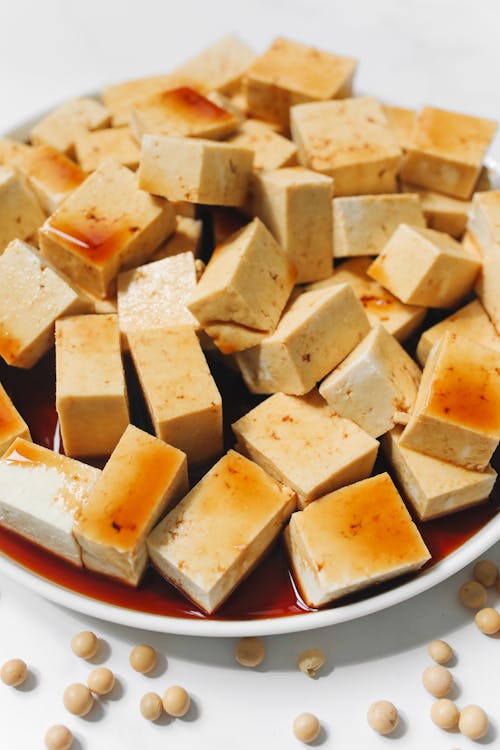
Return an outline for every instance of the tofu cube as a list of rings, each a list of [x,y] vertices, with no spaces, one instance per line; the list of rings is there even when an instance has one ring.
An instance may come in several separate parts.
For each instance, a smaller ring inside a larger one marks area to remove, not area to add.
[[[255,60],[247,72],[245,87],[248,111],[251,115],[287,126],[289,121],[289,111],[291,106],[304,102],[346,97],[352,94],[352,82],[356,68],[356,61],[352,58],[335,55],[283,38],[276,38],[266,52]]]
[[[496,130],[497,122],[426,106],[422,109],[417,117],[401,173],[402,180],[428,189],[466,200],[470,199],[481,170],[483,158]]]
[[[203,92],[214,90],[229,94],[238,88],[248,68],[255,59],[256,55],[252,48],[235,35],[227,35],[205,49],[175,69],[174,75],[191,81],[194,88]]]
[[[64,316],[88,312],[91,303],[80,295],[42,261],[34,248],[19,240],[13,240],[0,258],[0,355],[7,364],[24,369],[31,368],[54,344],[54,330],[56,320]]]
[[[424,366],[433,346],[448,332],[460,337],[468,338],[500,353],[500,338],[479,300],[474,300],[445,319],[423,332],[418,343],[416,354],[420,364]]]
[[[289,303],[274,333],[262,340],[261,344],[236,355],[236,359],[248,388],[255,393],[275,393],[280,391],[292,395],[302,395],[308,392],[352,351],[368,332],[370,325],[362,306],[349,285],[343,284],[329,289],[306,292],[298,296]]]
[[[337,415],[313,389],[308,395],[299,397],[277,393],[264,401],[231,426],[237,439],[237,449],[259,465],[273,477],[290,487],[297,493],[299,507],[303,507],[326,493],[369,476],[373,468],[379,446],[377,442],[352,422]]]
[[[1,457],[17,437],[22,438],[27,440],[31,440],[29,429],[25,421],[15,407],[1,383],[0,384],[0,455]]]
[[[386,331],[382,324],[378,323],[358,345],[322,383],[319,389],[320,393],[334,411],[340,416],[353,421],[370,435],[376,438],[385,433],[403,420],[408,421],[416,400],[421,374],[420,369],[392,335]]]
[[[403,183],[402,188],[404,192],[417,195],[420,200],[422,209],[428,228],[434,229],[441,232],[446,232],[458,240],[463,235],[467,222],[470,206],[470,202],[421,188],[417,186]],[[410,224],[415,222],[408,221]]]
[[[296,498],[293,491],[275,480],[253,462],[233,451],[229,451],[201,480],[149,535],[147,543],[151,561],[160,573],[209,615],[217,610],[258,563],[278,536],[283,525],[295,508]]]
[[[175,448],[129,424],[93,489],[75,525],[75,535],[82,549],[82,559],[86,568],[114,577],[132,586],[137,586],[148,562],[146,546],[146,537],[155,524],[188,490],[187,464],[185,455]]]
[[[117,315],[76,315],[56,322],[56,405],[65,453],[70,456],[107,456],[111,454],[129,423],[128,400],[120,348],[120,339]]]
[[[74,157],[75,142],[77,137],[83,133],[106,127],[110,123],[111,113],[104,105],[92,98],[80,98],[66,102],[41,120],[32,128],[30,138],[33,145],[43,145],[50,146],[61,152]]]
[[[50,146],[38,146],[34,147],[7,139],[0,139],[0,163],[16,168],[27,177],[29,185],[36,196],[43,211],[48,215],[54,212],[60,203],[70,195],[87,177],[86,173],[70,159],[60,152]]]
[[[242,206],[245,201],[253,163],[253,151],[225,143],[221,143],[203,139],[178,138],[145,134],[142,141],[141,158],[139,170],[139,184],[142,189],[154,194],[166,197],[174,201],[179,200],[212,205]]]
[[[298,148],[298,162],[304,166],[334,178],[336,196],[350,196],[360,194],[396,193],[397,186],[396,179],[400,164],[402,152],[377,100],[370,97],[358,97],[341,101],[319,102],[297,105],[292,108],[290,116],[292,137]]]
[[[333,253],[335,257],[370,256],[379,254],[400,224],[404,223],[422,227],[426,225],[419,198],[413,195],[389,194],[385,195],[333,198],[333,230],[334,234]]]
[[[337,490],[312,503],[304,510],[293,514],[285,535],[295,581],[304,600],[311,607],[321,607],[346,595],[401,575],[418,570],[431,556],[388,473],[383,473]]]
[[[332,234],[332,211],[333,181],[327,177],[299,167],[292,167],[271,171],[265,171],[254,176],[251,189],[251,200],[253,213],[261,219],[274,235],[297,270],[297,283],[303,283],[325,278],[331,274],[333,261]]]
[[[32,236],[44,222],[45,217],[36,196],[30,188],[25,176],[13,168],[0,167],[0,257],[11,241],[16,239],[25,240]]]
[[[120,127],[118,128],[107,128],[95,131],[82,133],[75,139],[75,152],[77,161],[85,172],[95,171],[105,160],[111,158],[116,162],[134,170],[138,167],[140,155],[140,149],[129,127]]]
[[[348,260],[336,269],[330,277],[324,280],[307,286],[307,290],[325,289],[335,285],[346,283],[350,285],[363,306],[372,327],[379,322],[401,343],[411,336],[424,320],[426,313],[426,307],[411,305],[407,305],[399,301],[396,297],[367,275],[367,271],[372,262],[372,257],[356,257]]]
[[[146,261],[175,228],[175,216],[173,207],[165,200],[151,196],[139,189],[136,175],[127,168],[110,159],[101,164],[69,198],[47,220],[39,232],[41,253],[73,282],[103,298],[109,294],[112,284],[118,272],[141,264]]]
[[[199,256],[201,248],[203,225],[202,221],[192,218],[181,216],[177,216],[177,222],[175,231],[155,252],[151,257],[149,261],[153,262],[177,255],[189,252],[196,258]]]
[[[396,137],[396,139],[402,149],[406,150],[411,140],[411,136],[416,120],[416,114],[415,110],[391,105],[382,105],[383,112],[388,122]]]
[[[283,250],[260,220],[256,219],[216,248],[198,284],[192,294],[187,306],[222,353],[232,353],[255,345],[275,330],[282,312],[293,288],[295,277],[295,270]]]
[[[192,253],[185,252],[120,274],[118,278],[118,317],[123,347],[128,350],[128,338],[129,334],[179,325],[187,325],[199,330],[200,326],[186,306],[196,286],[197,280],[195,261]]]
[[[131,110],[131,126],[136,138],[140,141],[143,135],[148,134],[181,137],[194,137],[210,139],[221,139],[232,134],[238,127],[239,119],[233,114],[211,101],[194,89],[187,87],[180,87],[156,93],[134,104]]]
[[[191,464],[199,464],[215,458],[223,452],[222,414],[222,400],[203,353],[197,337],[191,326],[175,326],[133,332],[129,336],[130,350],[143,391],[155,433],[158,437],[183,451]]]
[[[130,111],[132,106],[142,99],[170,88],[174,88],[192,83],[187,77],[170,74],[165,74],[124,81],[106,86],[102,92],[102,98],[105,105],[112,115],[112,126],[117,127],[128,126],[130,122]]]
[[[500,440],[500,353],[471,340],[447,333],[436,344],[429,355],[424,370],[413,414],[401,437],[402,446],[469,469],[482,470],[486,468]]]
[[[482,270],[478,280],[476,291],[498,334],[500,334],[500,297],[499,293],[500,277],[500,190],[475,193],[473,198],[470,216],[467,227],[477,245],[482,258]]]
[[[385,453],[405,496],[411,503],[420,520],[427,520],[459,511],[482,502],[488,498],[496,481],[497,473],[490,465],[483,471],[469,470],[421,453],[411,450],[400,445],[402,427],[396,427],[384,436],[382,443]]]
[[[394,233],[380,254],[370,266],[367,273],[405,303],[438,308],[450,308],[458,304],[472,289],[482,264],[464,250],[460,244],[448,235],[434,230],[402,224]]]
[[[272,170],[297,164],[297,148],[293,142],[276,132],[263,121],[249,119],[240,124],[237,132],[228,138],[227,142],[237,146],[252,149],[254,153],[254,169],[259,171],[264,170]]]
[[[73,533],[74,523],[78,520],[101,473],[99,469],[84,464],[18,437],[0,460],[0,524],[8,529],[76,566],[82,567],[81,549]]]

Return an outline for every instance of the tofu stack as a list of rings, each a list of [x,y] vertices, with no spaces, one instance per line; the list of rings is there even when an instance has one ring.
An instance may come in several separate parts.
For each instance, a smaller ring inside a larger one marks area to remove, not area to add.
[[[203,612],[214,614],[278,539],[284,539],[296,585],[308,607],[320,607],[352,592],[419,569],[431,557],[412,516],[423,522],[487,501],[497,477],[491,461],[500,438],[500,190],[493,190],[482,164],[497,124],[486,119],[425,106],[418,112],[352,93],[357,61],[279,37],[259,56],[241,40],[230,35],[168,73],[108,86],[99,98],[80,98],[65,103],[33,126],[29,144],[0,138],[0,355],[10,368],[32,369],[55,346],[57,408],[65,456],[31,443],[29,427],[0,383],[0,524],[67,560],[131,586],[139,586],[149,562]],[[220,376],[221,368],[241,379],[257,405],[243,412]],[[381,443],[389,472],[373,474]],[[131,418],[151,427],[152,434],[131,424]],[[102,472],[81,460],[101,461]],[[201,478],[190,488],[187,471]]]

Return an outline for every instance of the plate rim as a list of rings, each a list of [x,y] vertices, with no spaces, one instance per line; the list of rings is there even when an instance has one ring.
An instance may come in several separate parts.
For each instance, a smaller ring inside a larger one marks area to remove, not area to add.
[[[31,591],[56,604],[77,612],[111,623],[162,633],[169,633],[177,635],[205,637],[233,637],[275,635],[308,631],[358,619],[395,606],[432,588],[463,569],[475,559],[500,540],[500,513],[496,513],[472,538],[427,570],[423,571],[414,578],[390,590],[347,605],[300,614],[244,620],[217,620],[177,617],[142,612],[104,602],[66,588],[21,565],[12,558],[0,552],[0,573]],[[9,128],[1,137],[24,140],[28,135],[30,128],[59,104],[55,103],[53,107],[36,114]],[[500,174],[499,165],[492,159],[486,159],[484,165]],[[94,91],[77,96],[94,97],[99,95]]]
[[[463,569],[475,559],[500,540],[500,514],[499,512],[472,537],[456,550],[430,568],[409,581],[390,590],[361,601],[333,608],[280,617],[269,617],[250,620],[217,620],[177,617],[147,613],[103,602],[65,588],[18,563],[0,552],[0,573],[46,599],[74,611],[108,622],[154,632],[188,636],[211,637],[233,637],[275,635],[313,630],[361,618],[397,605],[432,588]]]

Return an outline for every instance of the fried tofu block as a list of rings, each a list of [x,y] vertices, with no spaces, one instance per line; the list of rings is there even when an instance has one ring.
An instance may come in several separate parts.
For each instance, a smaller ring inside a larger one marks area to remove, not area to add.
[[[283,250],[260,220],[256,219],[216,248],[198,284],[192,294],[187,306],[222,353],[232,353],[253,346],[274,331],[294,285],[295,271]]]
[[[401,343],[411,336],[424,320],[426,313],[426,308],[421,306],[404,304],[377,282],[369,277],[366,273],[372,262],[371,257],[357,257],[348,260],[334,270],[333,275],[326,279],[307,286],[307,290],[324,289],[336,285],[346,283],[350,285],[363,306],[371,326],[382,323],[388,332],[392,334]]]
[[[203,224],[201,220],[182,216],[177,216],[177,222],[175,231],[155,252],[149,261],[153,262],[187,252],[191,252],[195,259],[200,255],[203,228]]]
[[[64,103],[38,122],[31,130],[30,138],[33,145],[43,145],[50,146],[61,152],[70,156],[74,156],[75,141],[77,137],[83,133],[106,127],[110,123],[111,115],[110,111],[94,98],[78,98]]]
[[[66,318],[56,322],[56,405],[65,453],[70,456],[107,456],[111,454],[129,423],[128,400],[120,348],[119,330],[117,315],[83,315]]]
[[[137,176],[127,168],[112,160],[106,160],[85,181],[47,220],[39,232],[41,253],[65,275],[79,286],[103,298],[109,295],[113,281],[120,270],[125,270],[145,262],[159,246],[175,229],[175,215],[173,207],[163,199],[154,197],[139,189]]]
[[[500,284],[500,190],[475,193],[473,198],[469,221],[467,227],[479,250],[482,260],[482,268],[476,288],[477,293],[496,330],[500,335],[500,296],[499,292]]]
[[[343,284],[324,290],[311,291],[299,295],[289,303],[274,333],[265,339],[257,346],[237,354],[236,359],[248,388],[255,393],[270,393],[283,392],[292,395],[302,395],[308,392],[326,375],[347,356],[369,331],[369,323],[362,306],[350,286]]]
[[[255,52],[248,45],[235,35],[227,35],[205,49],[175,69],[174,75],[181,78],[191,80],[194,87],[203,92],[215,90],[228,94],[237,89],[249,67],[256,57]]]
[[[2,456],[14,440],[19,437],[27,440],[31,440],[29,429],[26,423],[15,407],[1,383],[0,384],[0,456]]]
[[[54,344],[54,329],[56,320],[64,316],[87,312],[90,308],[90,302],[79,294],[43,262],[34,248],[19,240],[13,240],[0,258],[0,355],[7,364],[24,369],[31,368]]]
[[[175,326],[133,332],[129,336],[130,349],[156,435],[163,440],[185,452],[190,463],[197,464],[213,459],[223,452],[222,415],[222,400],[202,351],[198,339],[191,326]]]
[[[418,343],[416,354],[420,364],[424,366],[432,348],[448,331],[458,336],[470,339],[500,353],[500,338],[479,300],[474,300],[445,319],[423,332]]]
[[[425,106],[418,115],[401,172],[401,177],[403,181],[465,200],[470,199],[481,170],[483,158],[496,130],[498,124],[494,121]]]
[[[264,122],[250,118],[240,124],[237,132],[228,138],[226,142],[254,150],[254,169],[259,171],[264,170],[272,170],[297,164],[297,148],[293,142],[277,133]]]
[[[411,136],[416,119],[416,114],[415,110],[391,105],[382,105],[383,112],[388,122],[396,137],[396,139],[402,149],[406,150],[411,140]]]
[[[200,326],[187,307],[187,303],[195,289],[197,281],[195,262],[192,253],[187,252],[145,265],[119,275],[118,280],[118,317],[123,347],[128,350],[128,338],[129,334],[179,325],[186,325],[198,330]]]
[[[128,126],[130,122],[130,110],[135,103],[154,94],[166,90],[192,84],[189,78],[172,74],[164,74],[137,79],[134,79],[109,85],[103,89],[102,96],[103,102],[112,115],[112,123],[114,127]]]
[[[403,183],[402,188],[405,193],[415,194],[419,197],[422,209],[428,228],[434,229],[438,231],[445,232],[458,240],[463,234],[465,229],[470,208],[470,202],[421,188],[417,186]],[[406,223],[415,223],[409,221]]]
[[[241,206],[245,203],[253,162],[253,152],[248,149],[204,139],[177,138],[151,135],[145,135],[142,141],[141,158],[139,170],[139,184],[142,189],[154,194],[166,197],[173,201],[180,200],[212,205]]]
[[[138,167],[140,155],[140,149],[129,127],[104,128],[97,131],[83,133],[75,139],[75,149],[76,159],[85,172],[95,171],[105,160],[111,158],[116,162],[134,170]]]
[[[88,499],[75,525],[74,533],[82,549],[82,557],[85,567],[116,578],[132,586],[137,586],[147,565],[146,537],[155,524],[187,491],[188,484],[186,456],[181,451],[146,433],[133,426],[129,425],[118,443]]]
[[[43,211],[48,215],[54,212],[59,204],[73,192],[87,177],[86,173],[70,159],[60,152],[50,146],[31,146],[11,140],[0,138],[0,162],[8,166],[15,167],[27,177],[29,185],[35,194]]]
[[[333,251],[335,257],[370,256],[379,254],[399,225],[403,223],[425,227],[425,220],[418,196],[410,195],[390,194],[388,195],[362,196],[333,198],[333,230],[334,234]]]
[[[431,556],[388,473],[383,473],[337,490],[309,505],[305,510],[293,514],[285,535],[295,581],[304,600],[310,607],[321,607],[346,595],[400,575],[418,570]]]
[[[500,440],[500,353],[469,339],[446,333],[431,350],[426,362],[413,414],[401,437],[401,446],[424,453],[469,469],[482,470],[486,468]]]
[[[402,151],[378,103],[373,97],[357,97],[341,101],[319,102],[295,105],[291,110],[290,118],[292,137],[298,148],[298,162],[304,166],[335,178],[335,196],[348,196],[362,194],[380,194],[397,192],[396,178],[400,165]]]
[[[385,433],[402,420],[408,420],[415,403],[421,375],[420,369],[392,335],[386,331],[382,324],[378,323],[358,345],[322,383],[319,389],[320,393],[334,411],[340,416],[351,420],[372,436],[376,438]]]
[[[253,462],[233,451],[229,451],[201,480],[149,535],[147,542],[149,554],[153,565],[186,596],[209,614],[217,610],[258,563],[270,547],[296,506],[295,493],[272,478]]]
[[[0,166],[0,256],[11,241],[16,239],[25,240],[32,236],[44,222],[45,217],[37,199],[30,187],[25,176],[15,169]]]
[[[401,224],[367,271],[368,275],[377,281],[405,303],[438,308],[450,308],[458,304],[472,289],[481,267],[481,263],[464,250],[458,242],[448,235],[429,229]]]
[[[383,437],[382,442],[385,454],[406,497],[410,502],[421,520],[427,520],[452,513],[482,502],[488,498],[496,481],[497,473],[490,465],[483,471],[470,470],[400,446],[402,427],[396,427]]]
[[[77,566],[82,567],[80,547],[73,534],[74,523],[78,520],[101,473],[99,469],[84,464],[18,437],[0,460],[0,524],[50,552]]]
[[[337,415],[313,389],[308,395],[299,397],[278,393],[265,400],[232,425],[237,441],[237,449],[258,464],[273,477],[292,488],[298,495],[299,507],[303,507],[317,498],[342,486],[368,477],[372,471],[378,449],[378,442],[352,422]]]
[[[181,87],[156,93],[136,103],[131,107],[131,126],[136,138],[140,141],[143,135],[148,134],[181,137],[195,137],[218,140],[230,135],[238,128],[239,120],[235,115],[216,104],[192,88],[186,87]]]
[[[245,82],[245,89],[248,111],[251,115],[287,126],[289,121],[289,111],[291,106],[304,102],[342,98],[351,95],[353,78],[356,68],[356,61],[352,58],[335,55],[283,38],[276,38],[266,52],[255,60],[248,70]]]
[[[251,198],[253,212],[262,219],[281,245],[297,270],[297,284],[324,278],[332,273],[332,209],[333,183],[330,178],[299,167],[292,167],[271,171],[266,171],[254,176],[252,181]]]

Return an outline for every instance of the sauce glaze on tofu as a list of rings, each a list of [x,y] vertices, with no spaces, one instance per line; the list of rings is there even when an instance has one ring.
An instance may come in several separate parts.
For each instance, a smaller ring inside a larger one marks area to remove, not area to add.
[[[388,474],[383,473],[335,491],[311,504],[304,510],[294,514],[285,535],[295,579],[307,603],[312,606],[321,606],[342,596],[370,585],[419,568],[430,558],[430,553]]]

